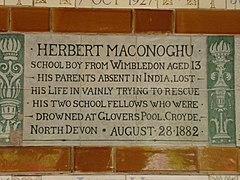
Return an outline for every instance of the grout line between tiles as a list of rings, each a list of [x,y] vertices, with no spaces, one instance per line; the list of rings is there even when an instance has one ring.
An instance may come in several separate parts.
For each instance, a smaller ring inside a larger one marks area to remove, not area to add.
[[[71,157],[70,161],[71,165],[70,164],[71,170],[70,168],[71,173],[73,173],[75,168],[74,166],[75,160],[74,156],[75,158],[74,151],[74,146],[71,146],[71,155],[70,159]]]
[[[132,27],[132,32],[130,33],[134,34],[135,30],[135,18],[136,12],[134,8],[132,11],[132,25],[131,23]]]
[[[113,171],[111,172],[116,173],[116,147],[112,147],[112,161]]]
[[[12,17],[11,15],[12,13],[11,14],[12,8],[9,8],[8,15],[8,32],[11,32],[12,27],[11,23]]]
[[[52,16],[53,12],[52,13],[53,9],[54,8],[50,8],[50,14],[49,21],[50,25],[49,23],[50,28],[49,26],[50,30],[50,32],[53,33],[53,20]]]
[[[172,24],[172,32],[173,30],[172,34],[176,34],[176,10],[173,10]]]
[[[200,156],[199,153],[200,155],[200,150],[198,146],[197,148],[197,173],[200,173]]]

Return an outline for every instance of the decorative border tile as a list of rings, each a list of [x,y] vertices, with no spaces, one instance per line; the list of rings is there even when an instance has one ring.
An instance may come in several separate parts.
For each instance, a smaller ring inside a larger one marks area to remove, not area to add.
[[[5,0],[5,5],[16,6],[33,6],[33,0]]]
[[[237,4],[237,0],[236,1],[234,0],[226,0],[226,9],[236,9]],[[233,2],[234,2],[234,3],[233,4]]]
[[[11,180],[42,180],[42,176],[12,176]]]
[[[75,0],[34,0],[34,6],[39,7],[75,7]]]
[[[23,114],[23,98],[24,76],[23,78],[24,72],[24,35],[16,34],[0,34],[0,69],[1,67],[0,76],[0,103],[1,107],[0,140],[0,145],[20,145],[22,141],[22,136]]]
[[[194,9],[198,8],[198,0],[158,0],[158,8],[161,9],[175,9],[173,8],[182,9]]]
[[[0,180],[11,180],[11,176],[0,176]]]
[[[76,0],[76,7],[79,8],[92,8],[92,4],[91,1],[87,0]]]
[[[209,140],[210,144],[236,144],[235,109],[235,103],[234,80],[234,68],[235,52],[234,37],[214,36],[208,38],[208,90],[208,104],[209,126]]]
[[[209,180],[238,180],[238,177],[233,175],[211,175],[210,177],[209,175]]]
[[[200,10],[201,8],[206,9],[225,9],[226,1],[224,0],[200,0],[199,2],[199,6]]]
[[[0,0],[0,5],[10,6],[21,5],[25,6],[48,7],[60,7],[93,8],[116,8],[137,9],[142,9],[140,8],[149,9],[236,9],[234,8],[240,9],[240,2],[237,0],[4,0]]]
[[[234,175],[46,175],[40,176],[42,175],[36,176],[30,176],[26,175],[18,176],[12,175],[14,176],[0,176],[0,180],[238,180],[240,176]]]
[[[138,176],[131,175],[127,176],[129,175],[125,176],[127,177],[126,180],[208,180],[208,176],[197,176],[191,175],[193,176],[189,175],[136,175]]]
[[[74,175],[70,176],[72,175],[66,176],[67,175],[63,176],[65,175],[61,176],[42,176],[42,180],[125,180],[125,176],[123,175]]]

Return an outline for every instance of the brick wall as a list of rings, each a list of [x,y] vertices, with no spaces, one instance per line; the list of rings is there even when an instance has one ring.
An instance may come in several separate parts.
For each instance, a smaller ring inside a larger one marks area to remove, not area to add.
[[[124,173],[165,174],[192,174],[196,175],[221,174],[239,174],[240,170],[240,149],[236,147],[151,147],[78,147],[20,147],[0,147],[0,171],[2,174],[21,173],[40,174],[51,173],[58,174],[63,173],[67,174],[72,173]],[[188,34],[216,34],[233,35],[240,33],[240,11],[236,10],[187,10],[183,9],[179,10],[143,10],[137,9],[133,10],[117,9],[86,9],[64,8],[34,8],[0,7],[0,32],[24,32],[59,33],[128,34],[173,34],[177,35]]]

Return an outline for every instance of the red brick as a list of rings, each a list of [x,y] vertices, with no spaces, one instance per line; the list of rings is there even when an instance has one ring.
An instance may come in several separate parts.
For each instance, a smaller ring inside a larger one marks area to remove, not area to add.
[[[197,148],[161,148],[139,147],[129,147],[131,148],[123,147],[118,147],[116,153],[116,171],[119,172],[193,172],[198,170],[197,167],[198,162],[197,161]]]
[[[167,10],[135,10],[135,32],[138,33],[169,33],[173,31],[173,11]]]
[[[7,8],[0,8],[0,20],[1,18],[0,23],[0,32],[4,32],[8,31],[9,23],[9,9]]]
[[[238,153],[238,149],[236,148],[232,148],[214,147],[208,147],[200,149],[200,157],[199,155],[200,161],[200,171],[216,171],[214,172],[223,171],[228,171],[233,172],[237,171]]]
[[[200,33],[207,34],[239,34],[240,32],[240,26],[239,22],[240,16],[240,11],[236,10],[229,10],[225,11],[223,10],[176,10],[176,33],[192,33],[196,34]]]
[[[97,33],[129,33],[132,31],[131,10],[122,10],[100,9],[73,9],[55,8],[52,13],[53,17],[53,32],[74,32]]]
[[[11,29],[12,31],[27,32],[46,32],[50,31],[50,9],[46,8],[12,8],[11,11]]]
[[[112,172],[113,167],[112,162],[112,148],[110,147],[75,147],[74,150],[74,160],[75,158],[74,165],[74,169],[75,171],[88,172]]]
[[[0,150],[0,172],[43,172],[64,171],[70,171],[70,148],[66,147],[1,147]]]

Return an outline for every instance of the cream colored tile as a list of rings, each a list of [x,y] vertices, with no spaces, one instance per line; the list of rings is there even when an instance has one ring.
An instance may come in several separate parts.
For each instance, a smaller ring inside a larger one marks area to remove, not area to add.
[[[34,6],[44,7],[48,7],[49,5],[49,4],[48,0],[34,0]],[[56,3],[56,1],[51,1],[54,3],[55,2]],[[54,5],[57,6],[56,4]]]
[[[200,121],[200,117],[206,115],[207,111],[200,112],[200,99],[207,103],[207,93],[201,93],[201,97],[199,96],[200,90],[197,89],[206,89],[206,80],[199,82],[198,78],[206,75],[206,67],[200,73],[199,66],[195,67],[195,62],[206,58],[206,37],[194,37],[194,39],[184,36],[179,37],[175,36],[163,37],[165,36],[139,36],[137,40],[137,46],[143,46],[154,47],[154,44],[158,50],[158,55],[154,56],[150,54],[147,56],[138,57],[137,62],[141,63],[146,62],[160,64],[159,67],[149,70],[144,69],[139,71],[139,77],[143,77],[147,75],[154,77],[167,77],[166,80],[154,81],[145,80],[139,83],[138,82],[138,87],[144,88],[148,88],[149,92],[146,96],[141,94],[137,96],[137,101],[143,101],[149,104],[145,107],[137,108],[137,112],[143,120],[137,123],[143,125],[147,123],[149,127],[157,127],[160,123],[159,129],[155,129],[157,133],[152,136],[145,136],[144,138],[152,139],[154,137],[156,140],[155,144],[174,145],[190,144],[205,145],[208,139],[207,134],[207,125],[206,121]],[[172,93],[175,89],[175,88],[182,88],[191,89],[197,93],[189,94],[179,95]],[[171,76],[178,77],[183,75],[190,75],[195,78],[190,81],[181,82],[171,79]],[[192,133],[188,135],[179,136],[179,127],[183,128],[191,129]],[[189,116],[187,120],[174,119],[181,114]],[[196,104],[191,107],[177,106],[177,104],[186,103]],[[179,48],[180,44],[186,47],[186,52],[182,54]],[[164,50],[164,47],[169,47],[171,44],[171,54]],[[171,133],[165,136],[166,129]],[[194,108],[198,109],[199,111],[193,111]],[[173,46],[177,47],[175,52]],[[192,130],[197,131],[196,135]],[[178,66],[173,67],[173,63]]]
[[[48,51],[47,46],[51,43],[59,44],[63,45],[64,43],[69,45],[80,44],[80,36],[74,35],[75,36],[63,35],[41,35],[25,35],[26,42],[25,65],[24,69],[25,71],[25,79],[24,84],[25,88],[24,95],[24,115],[29,117],[24,118],[24,141],[38,140],[41,141],[49,139],[53,139],[57,140],[62,139],[80,139],[80,135],[76,134],[72,138],[70,134],[62,134],[63,131],[57,135],[53,131],[45,135],[41,135],[40,129],[47,124],[47,126],[51,128],[56,126],[65,127],[65,130],[70,132],[69,122],[66,121],[62,122],[53,120],[49,121],[42,120],[44,113],[46,118],[50,120],[49,114],[56,117],[55,115],[65,113],[69,113],[75,116],[76,114],[80,119],[80,107],[73,107],[73,101],[81,99],[79,94],[72,91],[80,88],[80,82],[75,82],[71,81],[66,84],[64,76],[69,75],[77,76],[80,72],[81,64],[80,57],[72,56],[66,57],[66,45],[62,50],[60,56],[45,56],[46,51]],[[71,125],[76,127],[80,125],[80,121],[72,121]],[[60,94],[55,91],[57,89],[61,90]],[[52,50],[57,50],[56,46]],[[72,106],[68,108],[65,106]],[[32,78],[26,78],[28,77],[34,77]]]
[[[33,0],[5,0],[5,5],[12,5],[15,6],[13,5],[22,6],[32,6],[33,4]]]
[[[153,9],[157,9],[157,0],[138,0],[140,1],[133,0],[129,0],[128,3],[128,7],[133,8],[139,8],[137,9],[142,8]],[[122,7],[124,7],[123,5]]]
[[[130,8],[141,9],[141,8],[148,9],[157,9],[157,1],[159,0],[102,0],[92,0],[92,4],[94,8],[127,8],[132,9]]]
[[[155,127],[159,127],[159,123],[174,125],[172,129],[175,134],[164,139],[169,145],[169,140],[174,141],[174,145],[181,140],[185,141],[180,143],[186,146],[185,142],[192,144],[200,142],[207,142],[207,124],[205,120],[199,120],[201,116],[207,116],[207,106],[206,79],[200,82],[196,78],[206,77],[206,58],[207,54],[206,45],[206,37],[172,36],[157,36],[89,35],[43,35],[27,34],[25,38],[25,69],[24,115],[29,117],[24,118],[24,145],[50,145],[54,144],[71,145],[143,145],[142,140],[151,140],[160,134],[159,129],[155,129],[156,133],[152,131]],[[199,136],[193,138],[184,134],[181,138],[176,138],[179,127],[183,125],[191,129],[190,134],[195,134],[196,125]],[[153,106],[150,101],[170,101],[171,107],[165,108]],[[132,134],[133,127],[149,127],[146,135]],[[163,89],[163,94],[146,94],[140,88],[145,88],[151,93],[151,88]],[[204,92],[190,96],[187,88],[197,87]],[[90,128],[97,128],[97,133],[79,132],[78,128]],[[52,127],[58,133],[41,133],[44,127]],[[193,61],[201,61],[202,69],[191,68]],[[78,68],[68,68],[68,63],[72,64],[82,63]],[[199,107],[187,106],[185,102],[190,104],[192,100],[196,101]],[[162,114],[165,120],[157,121],[155,114]],[[79,92],[71,94],[71,87],[79,88]],[[67,94],[58,87],[66,87]],[[193,80],[189,80],[189,75],[194,75]],[[187,92],[183,94],[181,88],[185,88]],[[151,116],[146,118],[146,114],[141,112],[147,112]],[[72,127],[76,128],[76,133],[72,133]],[[177,126],[174,120],[180,120]],[[192,113],[197,114],[197,118],[193,117]],[[59,100],[65,104],[60,106]],[[66,120],[60,120],[63,115]],[[67,116],[73,114],[72,118]],[[149,75],[146,81],[145,76]],[[196,111],[191,109],[196,107]],[[185,176],[175,177],[180,178]]]
[[[131,175],[127,175],[127,176],[126,180],[208,180],[208,176],[194,176],[184,175],[186,176],[182,175],[135,175],[137,176]]]
[[[210,177],[209,175],[209,180],[238,180],[238,177],[233,175],[211,175]]]
[[[59,176],[55,175],[57,176],[44,176],[43,175],[42,180],[125,180],[125,176],[123,175],[100,175],[96,176],[92,175],[79,175],[69,176],[71,175],[67,176],[66,175],[64,176]]]
[[[228,1],[232,1],[233,5],[234,3],[236,7],[236,9],[240,9],[240,1],[238,0],[230,0]]]
[[[77,3],[75,1],[77,0],[60,0],[58,8],[59,7],[75,7],[75,3]]]
[[[171,9],[175,8],[176,4],[176,1],[175,3],[176,0],[159,0],[158,3],[158,9]]]
[[[92,7],[95,8],[118,8],[119,4],[118,0],[91,0],[92,2]],[[124,0],[121,1],[124,5],[126,1]]]
[[[92,2],[89,0],[76,0],[76,7],[79,8],[92,8]]]
[[[198,0],[175,0],[175,4],[176,8],[184,8],[185,9],[190,8],[191,9],[198,8]]]
[[[236,5],[239,4],[238,1],[238,0],[226,0],[226,9],[236,9]],[[240,1],[239,1],[239,2],[240,2]]]
[[[82,139],[83,137],[82,145],[102,145],[103,143],[106,145],[124,145],[124,142],[118,141],[123,139],[128,140],[135,137],[118,136],[113,133],[114,128],[124,126],[124,121],[121,119],[126,117],[135,113],[136,106],[128,105],[136,102],[136,95],[132,93],[128,94],[129,91],[123,94],[121,90],[123,87],[131,89],[135,87],[135,84],[131,78],[138,73],[133,69],[127,69],[115,66],[118,64],[126,62],[135,64],[136,60],[136,56],[130,56],[130,54],[134,53],[134,48],[128,48],[130,47],[134,47],[136,43],[136,36],[112,36],[108,35],[104,36],[94,36],[91,35],[87,36],[82,36],[82,44],[98,44],[103,46],[99,51],[100,56],[82,57],[85,68],[80,72],[83,74],[94,74],[96,79],[95,81],[82,83],[81,87],[86,89],[87,87],[100,88],[107,88],[104,94],[93,95],[86,93],[81,94],[81,101],[98,102],[99,105],[94,105],[90,108],[82,107],[82,113],[86,115],[92,113],[96,113],[96,117],[94,119],[94,126],[98,127],[98,133],[90,135],[83,134]],[[105,79],[104,81],[101,77],[106,77],[114,74],[124,74],[128,75],[129,80],[117,81],[113,83]],[[135,121],[128,121],[128,126],[136,126]],[[82,126],[89,126],[89,121],[83,121]],[[120,49],[127,48],[129,54],[126,54]],[[106,64],[105,66],[99,64],[99,68],[95,68],[95,63]],[[108,90],[109,87],[112,91]],[[121,115],[125,114],[124,117]]]
[[[4,5],[4,0],[0,0],[0,5]]]
[[[11,176],[0,176],[0,180],[11,180]]]
[[[203,36],[194,36],[192,37],[191,38],[191,44],[194,45],[194,51],[192,56],[191,57],[191,64],[192,66],[191,70],[191,74],[196,76],[196,82],[195,80],[192,84],[191,82],[191,88],[198,88],[199,90],[199,95],[193,95],[192,98],[192,102],[196,102],[198,108],[192,108],[192,114],[197,114],[199,119],[199,122],[193,122],[198,126],[199,132],[199,136],[206,140],[208,139],[208,123],[205,122],[208,120],[208,101],[207,80],[207,61],[206,57],[207,55],[207,51],[206,46],[207,38]]]
[[[42,177],[40,176],[12,176],[11,180],[42,180]],[[0,178],[2,180],[1,177]]]
[[[225,0],[199,0],[199,8],[202,9],[224,9],[226,8],[226,4]]]
[[[184,36],[137,36],[137,45],[138,53],[143,55],[137,57],[137,62],[141,63],[143,64],[147,62],[151,64],[152,63],[155,68],[150,69],[141,69],[137,71],[138,75],[143,78],[137,84],[138,87],[154,87],[158,88],[159,87],[165,90],[168,88],[182,87],[183,88],[191,88],[191,82],[195,81],[196,77],[192,77],[186,81],[185,80],[180,82],[179,78],[186,77],[190,77],[191,71],[189,64],[190,64],[190,57],[187,53],[191,54],[193,52],[193,48],[190,44],[190,37]],[[175,62],[177,64],[179,63],[184,64],[187,66],[186,68],[178,69],[178,67],[173,68],[173,63],[175,66]],[[152,55],[150,51],[140,51],[142,46],[146,49],[147,46],[154,51],[158,53],[156,54],[153,53]],[[183,45],[181,46],[185,50],[180,51],[179,45]],[[171,45],[171,53],[170,50],[169,45]],[[161,60],[159,63],[159,58]]]
[[[75,7],[75,0],[34,0],[34,6],[39,7]]]
[[[90,0],[92,1],[86,0],[77,0],[76,3],[76,7],[91,8],[89,7],[96,8],[124,8],[129,9],[134,8],[138,9],[142,8],[147,9],[157,9],[157,1],[159,0]]]
[[[161,9],[176,9],[174,8],[181,9],[189,9],[189,8],[191,9],[198,8],[198,1],[200,0],[159,0],[158,4],[158,8]]]

